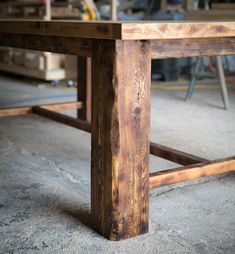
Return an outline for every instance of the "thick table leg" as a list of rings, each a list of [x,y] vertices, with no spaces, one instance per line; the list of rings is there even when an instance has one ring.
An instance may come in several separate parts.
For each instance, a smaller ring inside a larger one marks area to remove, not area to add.
[[[91,58],[89,57],[77,57],[77,67],[78,93],[77,97],[78,101],[82,101],[83,103],[83,107],[77,111],[77,117],[81,119],[86,121],[91,122]]]
[[[151,61],[150,46],[148,42],[134,41],[119,41],[97,40],[93,42],[92,65],[92,142],[91,165],[91,208],[92,224],[96,230],[106,237],[111,240],[120,240],[132,237],[148,232],[149,183],[150,111],[150,88],[151,82],[150,77]]]

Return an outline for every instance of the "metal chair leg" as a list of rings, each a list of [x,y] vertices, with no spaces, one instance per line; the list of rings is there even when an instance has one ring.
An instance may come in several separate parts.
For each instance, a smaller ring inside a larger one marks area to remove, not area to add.
[[[225,110],[226,109],[230,108],[229,107],[229,100],[227,86],[225,79],[223,67],[222,62],[222,57],[220,56],[216,56],[217,67],[219,72],[220,85],[221,89],[221,95],[223,102]]]
[[[197,77],[198,72],[200,68],[202,60],[202,57],[197,57],[194,67],[192,76],[189,86],[186,97],[185,96],[185,100],[191,99],[194,91]]]

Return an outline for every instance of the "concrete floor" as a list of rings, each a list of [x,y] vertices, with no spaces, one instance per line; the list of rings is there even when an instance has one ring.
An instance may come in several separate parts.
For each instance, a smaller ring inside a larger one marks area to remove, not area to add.
[[[105,239],[90,228],[89,223],[90,215],[89,211],[90,189],[89,183],[90,153],[90,135],[86,133],[34,115],[0,119],[0,253],[136,253],[201,253],[228,253],[235,254],[235,174],[231,173],[152,190],[150,194],[150,230],[148,234],[132,239],[119,242],[112,242]],[[197,90],[192,100],[186,103],[182,100],[185,94],[184,90],[165,91],[153,89],[152,94],[152,140],[176,148],[210,159],[216,159],[234,155],[235,147],[235,89],[230,88],[231,109],[227,111],[223,110],[220,95],[218,89],[202,90]],[[56,88],[38,88],[27,85],[20,82],[1,75],[0,80],[0,101],[2,106],[23,104],[25,100],[29,103],[35,104],[27,98],[34,97],[36,104],[44,100],[49,101],[74,99],[74,90],[67,90]],[[156,170],[177,166],[170,162],[151,156],[151,169]],[[48,95],[60,95],[53,99]],[[64,98],[63,94],[71,95]]]

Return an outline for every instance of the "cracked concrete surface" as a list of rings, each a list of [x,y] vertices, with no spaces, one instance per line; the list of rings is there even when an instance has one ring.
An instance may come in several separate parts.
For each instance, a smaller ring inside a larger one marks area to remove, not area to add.
[[[112,242],[105,239],[90,228],[90,178],[90,135],[86,133],[34,115],[28,115],[19,117],[0,119],[0,253],[132,253],[217,253],[235,254],[235,173],[225,174],[156,189],[150,192],[150,229],[148,234],[132,239],[119,242]],[[231,110],[225,111],[220,108],[221,103],[219,91],[215,90],[208,91],[204,90],[196,91],[192,101],[185,103],[182,99],[186,91],[166,91],[152,90],[152,140],[176,148],[210,159],[220,158],[234,155],[235,147],[235,90],[230,88]],[[176,166],[176,164],[151,156],[150,166],[153,171]],[[0,93],[3,86],[5,97],[10,83],[10,92],[17,84],[8,79],[0,78]],[[31,96],[40,94],[40,89],[30,87]],[[43,92],[53,93],[53,90],[44,88]],[[28,86],[22,86],[21,91],[27,90]],[[15,98],[21,97],[19,92]]]

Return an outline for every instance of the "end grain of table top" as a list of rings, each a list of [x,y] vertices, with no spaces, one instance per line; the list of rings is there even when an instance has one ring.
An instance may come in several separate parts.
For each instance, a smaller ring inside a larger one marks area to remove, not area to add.
[[[159,22],[154,21],[132,22],[122,22],[100,21],[82,22],[84,21],[70,21],[66,20],[54,21],[5,20],[0,20],[0,33],[26,34],[35,35],[70,37],[98,39],[123,40],[154,40],[177,39],[209,38],[235,37],[235,21],[203,21]]]

